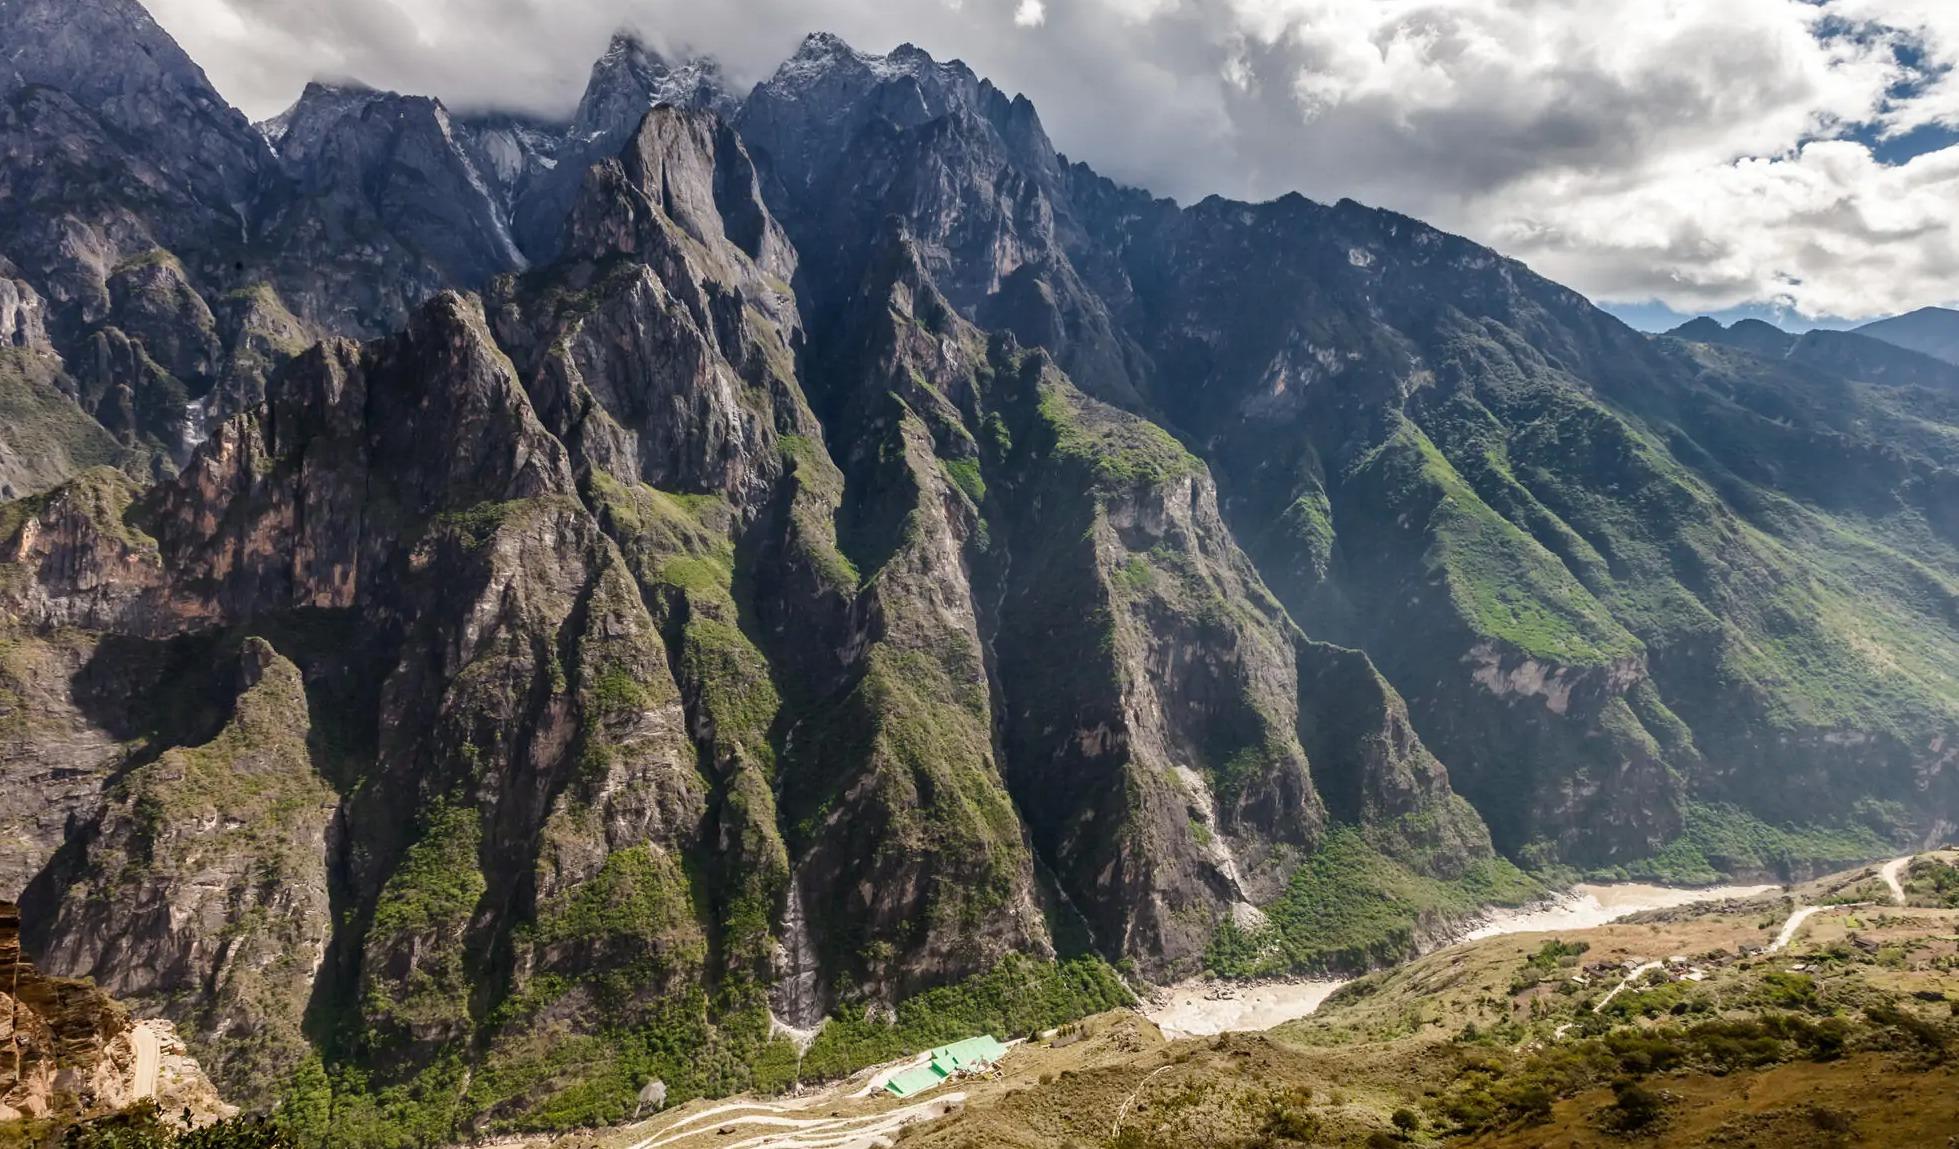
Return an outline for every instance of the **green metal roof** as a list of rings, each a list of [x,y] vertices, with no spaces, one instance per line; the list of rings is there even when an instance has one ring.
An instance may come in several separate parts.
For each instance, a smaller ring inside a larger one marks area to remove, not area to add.
[[[935,1087],[944,1081],[945,1074],[938,1071],[936,1063],[910,1069],[893,1076],[885,1085],[886,1090],[898,1097],[908,1097]]]
[[[932,1057],[935,1062],[945,1063],[952,1068],[965,1068],[978,1064],[995,1064],[1008,1052],[1004,1045],[989,1035],[982,1035],[932,1050]]]
[[[988,1034],[930,1050],[930,1062],[894,1075],[885,1085],[886,1090],[898,1097],[908,1097],[935,1087],[958,1070],[969,1069],[982,1064],[996,1064],[1007,1051],[1006,1047]]]

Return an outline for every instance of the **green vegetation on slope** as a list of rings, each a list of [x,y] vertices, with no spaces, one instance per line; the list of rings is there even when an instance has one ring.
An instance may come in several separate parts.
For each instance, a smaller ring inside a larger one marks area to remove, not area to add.
[[[200,1127],[187,1127],[178,1116],[162,1114],[154,1101],[140,1101],[119,1112],[79,1122],[27,1119],[0,1124],[0,1149],[301,1149],[301,1142],[288,1125],[261,1115],[238,1116]]]
[[[1908,904],[1949,909],[1959,909],[1959,866],[1938,857],[1921,857],[1913,860],[1902,876],[1901,884],[1905,890]]]
[[[607,1025],[589,1034],[547,1029],[496,1043],[487,1059],[466,1076],[459,1049],[443,1055],[406,1082],[382,1086],[351,1067],[328,1071],[316,1059],[300,1067],[279,1116],[304,1149],[430,1149],[462,1139],[469,1130],[566,1130],[620,1123],[633,1113],[639,1088],[650,1079],[666,1083],[669,1106],[746,1091],[774,1094],[798,1084],[844,1076],[859,1068],[981,1032],[1008,1038],[1059,1025],[1133,1001],[1113,970],[1096,958],[1079,958],[1056,964],[1010,953],[994,970],[905,999],[888,1018],[860,1003],[832,1018],[802,1059],[786,1039],[771,1037],[768,1014],[760,1004],[731,1008],[694,987],[681,992],[629,1023]]]
[[[1496,640],[1522,654],[1565,667],[1598,666],[1639,655],[1641,646],[1543,544],[1490,508],[1415,422],[1401,419],[1394,434],[1356,468],[1348,483],[1365,490],[1372,500],[1364,512],[1416,529],[1427,580],[1443,586],[1458,618],[1478,637]]]
[[[130,455],[102,426],[55,386],[55,371],[49,362],[24,349],[0,347],[0,497],[13,498],[33,494],[54,486],[90,467],[119,465]]]
[[[1056,455],[1085,464],[1104,487],[1158,485],[1198,471],[1203,465],[1172,436],[1154,423],[1113,410],[1080,395],[1072,386],[1045,380],[1040,387],[1039,415],[1053,437]]]
[[[1266,908],[1267,926],[1248,930],[1228,922],[1219,929],[1206,955],[1206,966],[1223,977],[1247,977],[1299,972],[1358,971],[1411,957],[1417,950],[1416,924],[1421,921],[1465,920],[1485,906],[1521,903],[1541,894],[1542,887],[1502,858],[1477,859],[1455,881],[1426,876],[1372,848],[1361,830],[1341,826],[1330,833],[1320,848],[1300,866],[1280,900]]]
[[[1895,811],[1861,810],[1838,822],[1801,825],[1774,825],[1747,811],[1731,804],[1689,803],[1682,832],[1652,857],[1597,875],[1616,878],[1641,878],[1688,885],[1711,885],[1733,875],[1768,875],[1787,881],[1823,869],[1849,865],[1886,854],[1897,847],[1895,842],[1871,827],[1901,821]]]
[[[892,1060],[941,1044],[981,1034],[991,1034],[1003,1040],[1043,1030],[1092,1014],[1130,1003],[1133,999],[1113,970],[1097,957],[1074,958],[1054,964],[1011,953],[994,969],[959,984],[931,990],[902,1002],[891,1019],[861,1004],[841,1010],[828,1021],[803,1058],[802,1075],[809,1081],[845,1076],[859,1066]]]
[[[366,938],[369,954],[379,955],[405,948],[416,955],[403,976],[384,980],[371,976],[361,1010],[378,1031],[370,1040],[381,1040],[381,1032],[398,1028],[412,1032],[419,1025],[441,1026],[467,1016],[470,987],[461,938],[487,887],[479,857],[482,833],[479,813],[469,805],[445,801],[424,815],[419,836],[382,888]]]

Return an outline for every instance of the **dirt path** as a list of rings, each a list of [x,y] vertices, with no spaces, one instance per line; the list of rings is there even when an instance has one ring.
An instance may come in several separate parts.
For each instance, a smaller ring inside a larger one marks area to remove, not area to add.
[[[918,1103],[879,1113],[817,1118],[786,1116],[799,1108],[759,1102],[719,1106],[680,1118],[626,1149],[660,1149],[685,1142],[712,1143],[719,1149],[874,1149],[892,1144],[901,1128],[909,1124],[943,1117],[962,1107],[967,1095],[961,1091],[934,1096]],[[728,1140],[733,1133],[762,1130],[740,1140]]]
[[[137,1022],[131,1030],[131,1044],[136,1055],[132,1086],[133,1096],[140,1099],[154,1097],[157,1089],[157,1078],[160,1065],[161,1044],[155,1030],[146,1022]]]
[[[1895,903],[1899,905],[1905,905],[1907,900],[1906,893],[1901,882],[1901,875],[1914,859],[1916,855],[1911,855],[1892,860],[1884,865],[1879,873],[1890,889]]]
[[[1663,967],[1665,963],[1660,961],[1651,961],[1637,965],[1628,972],[1621,982],[1610,991],[1594,1007],[1594,1013],[1602,1011],[1615,997],[1632,985],[1635,981],[1649,972]]]
[[[1129,1109],[1151,1080],[1174,1066],[1164,1065],[1153,1071],[1145,1077],[1124,1101],[1119,1109],[1112,1125],[1111,1138],[1113,1140],[1119,1137],[1122,1124]]]
[[[1797,907],[1785,923],[1776,939],[1767,949],[1766,953],[1776,953],[1787,948],[1804,922],[1824,907],[1818,906]]]

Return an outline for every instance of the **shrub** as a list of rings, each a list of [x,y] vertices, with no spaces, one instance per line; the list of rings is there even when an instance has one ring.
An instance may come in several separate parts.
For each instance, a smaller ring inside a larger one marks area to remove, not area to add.
[[[1603,1112],[1603,1119],[1608,1128],[1621,1132],[1634,1132],[1648,1128],[1655,1124],[1664,1114],[1664,1101],[1659,1095],[1632,1079],[1621,1079],[1613,1083],[1615,1101]]]
[[[1548,972],[1573,964],[1577,958],[1589,951],[1590,947],[1586,942],[1567,943],[1560,939],[1554,939],[1544,943],[1538,950],[1526,960],[1526,965],[1533,969]]]
[[[115,1114],[72,1125],[62,1131],[58,1144],[64,1149],[297,1149],[297,1142],[288,1131],[264,1116],[231,1118],[197,1129],[178,1119],[165,1119],[154,1101],[141,1102]]]
[[[1274,1102],[1266,1117],[1262,1131],[1268,1137],[1313,1144],[1320,1142],[1322,1135],[1322,1123],[1316,1114],[1287,1102]]]

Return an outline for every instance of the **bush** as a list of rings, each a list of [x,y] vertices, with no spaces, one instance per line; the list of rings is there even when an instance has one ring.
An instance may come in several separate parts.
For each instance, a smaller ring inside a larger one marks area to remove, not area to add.
[[[1589,951],[1590,947],[1586,942],[1567,943],[1560,939],[1554,939],[1544,943],[1538,950],[1526,960],[1526,965],[1535,970],[1550,972],[1575,963],[1576,959]]]
[[[1883,1004],[1873,1004],[1866,1007],[1866,1015],[1873,1023],[1898,1032],[1911,1039],[1914,1043],[1933,1055],[1935,1060],[1942,1060],[1948,1048],[1948,1037],[1942,1029],[1933,1023],[1920,1018],[1906,1010]]]
[[[1317,1115],[1307,1110],[1285,1102],[1275,1102],[1268,1112],[1262,1131],[1267,1137],[1313,1144],[1318,1143],[1322,1137],[1322,1123]]]
[[[1630,1079],[1621,1079],[1613,1083],[1615,1102],[1604,1111],[1603,1120],[1607,1127],[1617,1132],[1635,1132],[1651,1127],[1664,1115],[1664,1103],[1660,1095]]]
[[[1775,971],[1766,974],[1763,979],[1762,999],[1765,1004],[1778,1008],[1811,1012],[1820,1012],[1822,1008],[1814,979],[1805,974]]]
[[[1549,1118],[1555,1101],[1555,1096],[1549,1088],[1541,1083],[1532,1082],[1523,1084],[1508,1094],[1506,1101],[1510,1109],[1528,1123],[1537,1123]]]
[[[239,1117],[194,1129],[180,1119],[165,1119],[154,1101],[139,1103],[112,1115],[72,1125],[61,1131],[59,1141],[47,1143],[66,1149],[297,1149],[297,1143],[288,1131],[265,1117]]]

